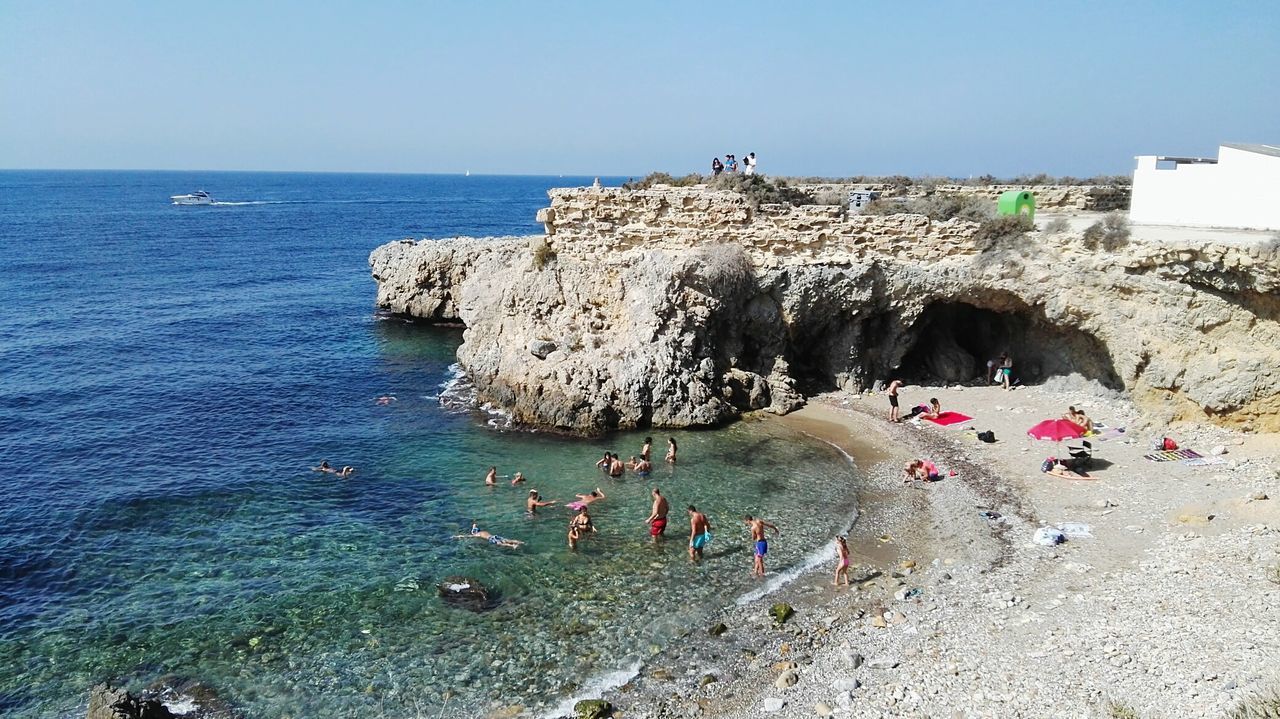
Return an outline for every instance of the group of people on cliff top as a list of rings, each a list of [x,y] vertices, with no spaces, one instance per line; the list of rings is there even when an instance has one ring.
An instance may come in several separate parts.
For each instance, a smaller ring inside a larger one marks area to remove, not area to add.
[[[739,162],[735,155],[731,154],[726,154],[723,163],[719,157],[713,157],[711,167],[713,176],[718,176],[725,172],[734,173],[738,172],[739,166]],[[757,162],[755,152],[745,154],[741,161],[742,172],[746,175],[752,175],[756,174]]]

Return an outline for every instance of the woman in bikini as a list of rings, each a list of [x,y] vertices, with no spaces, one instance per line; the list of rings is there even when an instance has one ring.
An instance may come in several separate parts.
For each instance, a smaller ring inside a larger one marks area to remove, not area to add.
[[[836,538],[837,562],[833,586],[840,586],[841,583],[849,585],[849,578],[848,574],[850,561],[846,537],[842,535]]]
[[[597,531],[593,524],[587,508],[585,505],[578,509],[578,513],[570,520],[568,531],[568,545],[571,550],[576,550],[578,541],[584,537],[587,533],[594,533]]]
[[[668,438],[668,450],[664,459],[669,463],[676,464],[677,448],[678,450],[677,444],[674,438]]]

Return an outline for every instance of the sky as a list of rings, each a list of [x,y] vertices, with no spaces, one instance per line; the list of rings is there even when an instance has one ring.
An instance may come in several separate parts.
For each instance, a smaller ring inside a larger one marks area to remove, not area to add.
[[[1129,174],[1139,154],[1214,156],[1218,142],[1280,142],[1280,1],[933,2],[420,2],[85,2],[0,0],[0,168],[162,169],[617,175],[707,172],[713,155],[757,153],[761,173],[838,176],[869,174],[972,176]]]

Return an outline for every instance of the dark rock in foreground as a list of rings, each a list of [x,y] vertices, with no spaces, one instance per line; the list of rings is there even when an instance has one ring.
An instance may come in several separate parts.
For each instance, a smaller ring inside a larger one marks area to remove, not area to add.
[[[451,576],[443,579],[437,586],[438,591],[440,596],[445,603],[475,612],[482,612],[497,606],[497,595],[476,579],[462,576]]]

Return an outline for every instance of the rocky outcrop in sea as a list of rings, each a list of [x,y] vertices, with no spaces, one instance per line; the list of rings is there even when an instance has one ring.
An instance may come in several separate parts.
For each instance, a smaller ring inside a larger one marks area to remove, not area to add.
[[[517,422],[584,433],[626,428],[713,426],[758,409],[784,414],[802,405],[807,394],[834,389],[861,391],[892,377],[958,383],[982,378],[989,360],[1008,350],[1024,383],[1070,373],[1131,394],[1142,407],[1168,420],[1198,418],[1259,430],[1280,428],[1280,261],[1275,244],[1129,243],[1110,250],[1088,247],[1077,231],[996,236],[967,220],[936,221],[921,215],[852,215],[839,206],[754,205],[738,193],[695,187],[642,189],[590,188],[552,190],[550,206],[538,214],[546,233],[534,237],[400,241],[377,248],[370,257],[379,307],[408,317],[467,326],[457,359],[483,401],[509,410]]]

